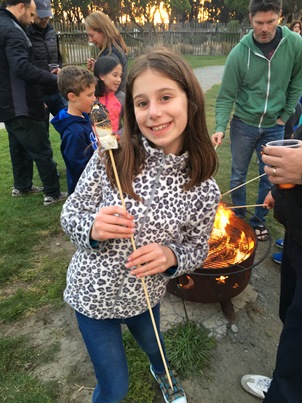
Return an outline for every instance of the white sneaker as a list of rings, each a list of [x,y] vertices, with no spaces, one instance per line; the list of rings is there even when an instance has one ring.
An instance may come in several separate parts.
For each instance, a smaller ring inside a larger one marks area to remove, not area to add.
[[[17,197],[26,195],[31,194],[35,194],[43,192],[43,187],[39,187],[34,185],[32,185],[31,189],[30,189],[27,191],[23,191],[16,189],[18,188],[12,187],[12,195],[13,197]]]
[[[44,198],[44,206],[47,206],[55,204],[59,202],[67,200],[68,194],[67,192],[61,192],[59,196],[57,198],[50,196],[45,195]]]
[[[249,375],[244,375],[241,379],[241,384],[244,389],[249,393],[261,399],[265,399],[265,394],[263,393],[267,393],[271,383],[272,379],[269,378],[264,376],[259,375],[247,374]]]

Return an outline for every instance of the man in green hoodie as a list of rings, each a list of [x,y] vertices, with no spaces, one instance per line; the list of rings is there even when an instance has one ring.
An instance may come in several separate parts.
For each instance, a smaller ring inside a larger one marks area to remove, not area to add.
[[[232,167],[230,185],[230,190],[246,182],[248,168],[255,149],[259,160],[259,175],[264,174],[264,166],[261,156],[261,150],[267,142],[284,138],[284,126],[289,117],[293,114],[295,107],[302,92],[302,41],[301,37],[284,26],[278,26],[278,21],[281,15],[281,0],[251,0],[249,7],[250,13],[249,17],[253,29],[242,39],[230,53],[227,59],[220,89],[216,103],[216,131],[212,136],[213,145],[221,144],[227,126],[234,106],[234,114],[231,120],[230,136],[231,140]],[[259,241],[264,241],[268,239],[268,233],[264,225],[267,208],[257,207],[250,223],[254,229]],[[258,198],[256,204],[263,204],[265,198],[272,186],[266,174],[259,179]],[[231,193],[233,205],[246,206],[246,187],[242,186]],[[246,209],[236,209],[236,214],[241,217],[245,217]]]

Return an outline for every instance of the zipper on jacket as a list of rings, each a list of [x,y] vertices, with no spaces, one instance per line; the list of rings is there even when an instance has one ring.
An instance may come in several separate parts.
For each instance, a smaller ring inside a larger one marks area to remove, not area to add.
[[[144,215],[136,237],[135,239],[135,243],[136,245],[139,240],[140,236],[145,224],[148,214],[156,192],[159,181],[159,179],[165,164],[165,155],[161,158],[160,164],[151,193],[150,198],[148,201],[146,210]],[[115,307],[121,293],[126,278],[127,272],[125,269],[122,280],[117,293],[115,297],[113,305],[109,311],[109,318],[112,319]]]
[[[257,56],[263,58],[268,61],[268,81],[266,95],[264,110],[259,122],[258,129],[260,129],[265,115],[267,111],[268,100],[270,91],[271,73],[271,62],[280,46],[284,41],[285,39],[283,36],[280,41],[271,58],[269,59],[268,59],[262,54],[255,52],[253,53]]]

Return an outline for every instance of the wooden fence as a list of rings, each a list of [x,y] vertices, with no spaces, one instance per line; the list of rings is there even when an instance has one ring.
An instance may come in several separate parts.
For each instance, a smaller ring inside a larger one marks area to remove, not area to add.
[[[134,31],[128,32],[121,32],[128,47],[129,53],[129,58],[133,58],[142,54],[149,48],[156,45],[160,45],[168,47],[181,54],[200,55],[227,55],[230,51],[239,41],[242,35],[241,32],[227,32],[186,30],[176,31]],[[79,30],[72,32],[62,32],[56,28],[59,36],[60,48],[63,58],[64,64],[80,65],[85,64],[88,57],[97,57],[98,49],[93,45],[89,45],[87,35],[85,31]]]

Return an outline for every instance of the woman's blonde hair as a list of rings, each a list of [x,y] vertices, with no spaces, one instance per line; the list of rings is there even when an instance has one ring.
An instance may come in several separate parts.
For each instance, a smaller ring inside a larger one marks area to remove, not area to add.
[[[102,32],[104,36],[104,41],[100,50],[99,57],[106,48],[110,49],[109,50],[109,55],[112,50],[112,46],[116,47],[119,51],[127,54],[128,50],[123,38],[118,30],[114,25],[112,21],[107,15],[100,11],[96,11],[86,17],[85,21],[86,29],[90,29],[98,32]]]

